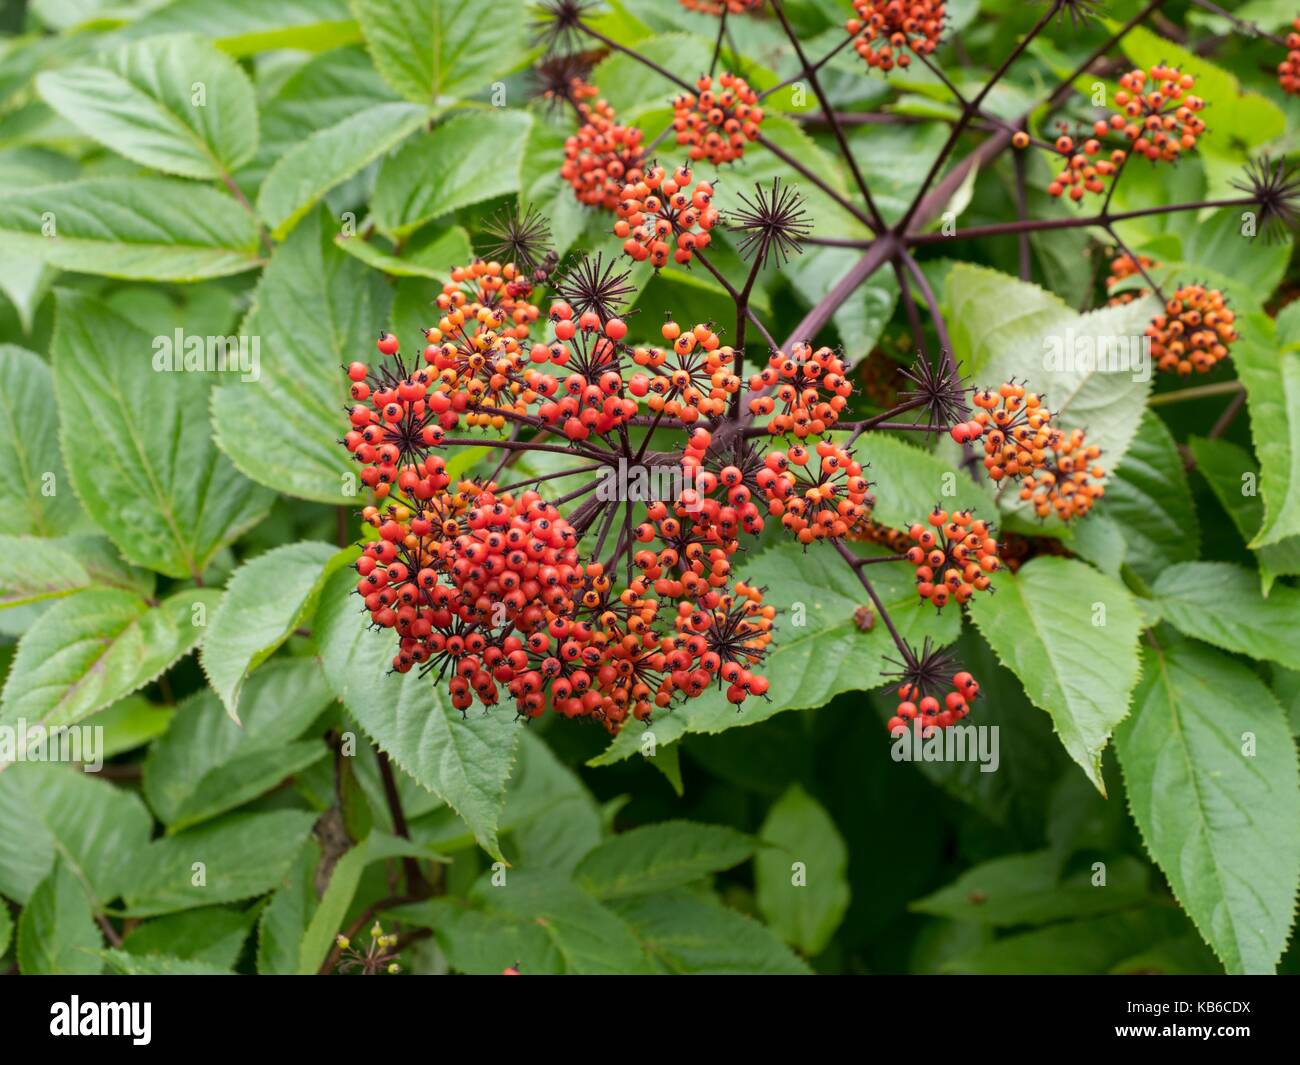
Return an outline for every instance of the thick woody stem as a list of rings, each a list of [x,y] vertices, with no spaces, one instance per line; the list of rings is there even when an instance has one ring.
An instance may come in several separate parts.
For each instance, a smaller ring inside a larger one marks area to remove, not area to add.
[[[1114,223],[1132,219],[1188,211],[1219,208],[1258,205],[1252,196],[1156,206],[1113,213],[1105,213],[1075,218],[1031,219],[973,227],[958,231],[953,235],[938,233],[915,234],[907,236],[907,243],[912,246],[932,244],[957,239],[973,239],[1042,231],[1097,227],[1105,228]]]
[[[917,194],[895,231],[905,233],[918,210],[926,192],[958,143],[963,133],[972,120],[977,117],[981,105],[991,91],[1033,40],[1044,28],[1061,7],[1062,0],[1052,0],[1051,5],[1032,28],[985,83],[976,97],[964,104],[961,116],[950,132],[949,137],[932,163],[930,169]]]

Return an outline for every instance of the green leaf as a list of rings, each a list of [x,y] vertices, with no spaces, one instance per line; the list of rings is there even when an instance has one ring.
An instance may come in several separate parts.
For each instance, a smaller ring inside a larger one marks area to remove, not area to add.
[[[368,865],[391,858],[408,857],[423,859],[434,857],[427,847],[385,833],[373,832],[366,839],[346,852],[335,864],[328,885],[302,937],[299,950],[297,975],[313,975],[319,970],[343,925],[359,886],[363,872]]]
[[[600,842],[602,833],[601,812],[592,796],[576,773],[558,759],[546,742],[538,737],[534,730],[525,729],[520,737],[517,763],[512,772],[500,826],[502,832],[510,832],[519,865],[524,868],[543,868],[549,871],[569,872]]]
[[[1203,645],[1181,643],[1171,648],[1147,651],[1133,715],[1117,732],[1116,743],[1131,810],[1150,853],[1167,877],[1173,892],[1230,973],[1272,972],[1286,944],[1293,917],[1300,866],[1300,846],[1294,828],[1300,821],[1300,781],[1294,744],[1278,701],[1249,668]]]
[[[871,434],[856,450],[865,467],[865,474],[873,483],[877,500],[872,510],[873,519],[895,529],[905,530],[914,522],[923,521],[938,503],[948,510],[968,509],[989,520],[995,517],[995,504],[985,481],[979,484],[931,452],[883,434]]]
[[[212,616],[201,653],[202,666],[214,690],[233,719],[238,723],[240,694],[245,678],[272,654],[312,612],[324,580],[333,571],[351,561],[351,552],[340,552],[328,544],[312,541],[279,546],[245,563],[229,578],[226,593]]]
[[[868,125],[846,130],[846,137],[879,210],[887,223],[891,225],[899,222],[926,180],[933,161],[943,145],[945,135],[938,123],[904,125]],[[962,213],[970,196],[969,175],[944,210],[952,210],[954,219]],[[815,97],[806,94],[812,105],[816,107]]]
[[[89,297],[61,290],[53,349],[55,388],[60,413],[64,454],[69,457],[73,486],[89,514],[119,546],[127,560],[174,577],[200,577],[217,551],[262,519],[271,502],[270,493],[246,480],[213,443],[208,417],[209,375],[201,373],[155,372],[145,353],[160,350],[157,340]],[[87,447],[77,436],[80,427],[95,426],[95,447]],[[135,358],[119,357],[122,352],[136,352]]]
[[[114,975],[132,976],[136,975],[161,977],[170,976],[204,976],[233,975],[229,968],[212,964],[208,962],[183,958],[174,955],[158,954],[137,955],[123,950],[111,949],[98,951],[98,955]]]
[[[1224,562],[1189,562],[1164,569],[1152,587],[1162,617],[1185,634],[1227,650],[1253,658],[1273,660],[1294,669],[1300,669],[1300,647],[1295,638],[1295,627],[1300,615],[1300,589],[1284,586],[1275,587],[1265,600],[1255,577],[1248,568]]]
[[[319,901],[316,884],[317,871],[322,858],[320,845],[312,838],[301,851],[262,910],[258,923],[257,969],[260,974],[290,975],[296,972],[299,958],[300,942],[311,916]]]
[[[807,955],[819,954],[828,944],[843,919],[851,900],[847,875],[848,851],[838,829],[821,804],[795,784],[772,806],[760,832],[760,840],[768,846],[758,852],[755,861],[756,896],[759,909],[775,932]]]
[[[297,975],[312,975],[316,973],[328,954],[331,944],[342,925],[360,882],[362,874],[370,860],[369,839],[349,850],[335,863],[328,885],[302,937],[296,971]]]
[[[191,648],[203,632],[193,621],[195,607],[211,608],[221,593],[202,589],[182,590],[155,607],[132,593],[104,588],[59,601],[39,617],[22,638],[0,702],[0,721],[13,726],[21,720],[28,731],[39,725],[47,729],[71,725],[152,681]],[[13,754],[21,758],[25,740]]]
[[[1056,733],[1069,754],[1104,796],[1106,792],[1101,770],[1102,752],[1114,728],[1128,714],[1130,694],[1138,678],[1137,642],[1142,622],[1129,594],[1121,584],[1078,561],[1044,556],[1032,560],[1015,574],[999,574],[996,595],[975,597],[969,605],[970,615],[1001,662],[1017,675],[1031,701],[1051,715]]]
[[[1101,447],[1103,464],[1112,469],[1122,461],[1135,437],[1150,388],[1151,363],[1141,361],[1144,331],[1157,306],[1154,298],[1137,299],[1130,304],[1079,314],[1053,294],[1015,278],[981,267],[959,262],[948,275],[947,288],[953,345],[963,370],[978,387],[995,387],[1013,377],[1042,396],[1057,416],[1054,423],[1066,429],[1086,428],[1088,441]],[[1016,492],[1002,489],[1003,509],[1024,510]]]
[[[668,972],[680,974],[741,975],[808,975],[812,971],[768,929],[751,918],[712,899],[680,889],[659,894],[641,895],[612,901],[611,909],[630,927],[648,955]]]
[[[69,527],[80,517],[80,509],[69,487],[58,443],[58,419],[56,409],[48,402],[53,388],[50,368],[39,356],[18,346],[0,344],[0,533],[15,535],[58,536],[74,530]]]
[[[1102,974],[1141,951],[1177,936],[1187,928],[1185,918],[1173,907],[1151,907],[1141,910],[1112,914],[1086,920],[1056,923],[1039,929],[998,939],[943,965],[946,972],[982,975],[1067,975]]]
[[[500,0],[491,11],[489,31],[484,22],[480,0],[352,0],[352,7],[376,67],[394,89],[406,99],[430,106],[444,106],[464,97],[486,93],[497,79],[526,62],[528,18],[523,0]]]
[[[242,333],[262,338],[261,374],[257,382],[232,382],[213,393],[213,421],[218,444],[240,470],[255,481],[300,498],[355,507],[359,485],[356,465],[338,441],[345,426],[349,383],[341,368],[352,360],[372,358],[376,331],[388,318],[391,295],[383,278],[337,248],[324,211],[307,217],[276,252],[262,278]]]
[[[383,163],[377,176],[371,207],[378,229],[394,237],[402,237],[429,221],[476,203],[519,190],[519,162],[533,120],[526,112],[495,110],[456,115],[427,134],[412,140]]]
[[[316,661],[307,657],[271,662],[251,677],[246,685],[242,726],[229,719],[212,690],[201,690],[180,705],[166,734],[152,746],[145,764],[144,794],[156,814],[173,833],[247,802],[328,754],[328,747],[316,737],[294,743],[333,700]]]
[[[179,180],[147,177],[104,177],[0,193],[0,249],[8,256],[40,255],[51,265],[66,270],[132,280],[191,282],[243,272],[260,266],[256,227],[251,215],[229,196]]]
[[[1260,491],[1265,507],[1265,519],[1249,546],[1254,549],[1277,544],[1300,533],[1300,308],[1287,308],[1278,316],[1276,330],[1264,314],[1252,315],[1238,325],[1242,334],[1231,354],[1241,382],[1245,386],[1255,449],[1261,468]]]
[[[153,574],[125,564],[114,546],[106,538],[97,536],[72,536],[46,540],[28,537],[0,536],[0,609],[69,595],[86,589],[110,587],[151,597],[154,589]]]
[[[631,975],[650,973],[653,968],[631,928],[611,911],[567,879],[552,875],[510,872],[502,886],[493,886],[490,877],[481,878],[470,894],[471,902],[486,909],[490,914],[515,922],[539,924],[563,963],[563,971],[572,975],[622,974]],[[506,957],[497,972],[516,959]]]
[[[6,828],[0,835],[0,893],[22,904],[52,869],[57,855],[70,866],[101,906],[123,893],[137,871],[136,863],[148,844],[153,820],[137,795],[63,765],[24,762],[7,766],[0,774],[0,821]]]
[[[8,299],[17,313],[23,332],[30,336],[34,326],[37,312],[58,275],[58,271],[48,266],[41,255],[33,253],[21,258],[14,257],[0,262],[0,290]],[[43,175],[36,179],[37,183],[45,183],[47,176]]]
[[[123,948],[132,965],[152,966],[170,956],[180,960],[211,966],[218,970],[231,970],[237,962],[257,914],[256,908],[240,909],[216,906],[168,915],[136,925],[124,938]]]
[[[7,952],[13,936],[14,927],[8,904],[0,898],[0,957]]]
[[[169,707],[157,705],[141,694],[135,694],[118,701],[103,710],[98,711],[85,720],[86,726],[103,729],[101,753],[105,759],[147,745],[166,731],[173,717],[173,710]]]
[[[125,895],[126,907],[132,916],[146,916],[235,901],[263,894],[277,885],[290,870],[315,821],[316,814],[297,810],[281,810],[272,812],[233,814],[190,830],[154,841],[140,859]]]
[[[277,239],[282,239],[329,190],[351,177],[403,141],[427,119],[429,112],[425,107],[407,103],[381,103],[351,115],[337,124],[316,131],[277,160],[262,185],[258,198],[258,210]]]
[[[371,631],[359,612],[353,571],[343,570],[331,576],[322,594],[313,628],[328,683],[372,740],[426,789],[438,795],[464,819],[485,851],[501,861],[497,829],[520,729],[510,705],[497,706],[487,711],[477,707],[464,715],[450,705],[450,697],[434,678],[420,676],[418,670],[402,675],[389,672],[396,647],[393,633]]]
[[[1129,451],[1107,482],[1105,494],[1095,512],[1118,523],[1126,544],[1126,562],[1145,580],[1153,580],[1165,566],[1197,558],[1199,551],[1199,531],[1196,514],[1181,457],[1168,430],[1156,414],[1146,411]],[[1091,517],[1082,525],[1092,525],[1095,518]]]
[[[1273,242],[1243,235],[1243,213],[1247,207],[1226,208],[1200,216],[1194,211],[1174,212],[1168,220],[1168,233],[1179,236],[1181,243],[1181,261],[1173,262],[1160,258],[1160,265],[1149,270],[1157,284],[1164,288],[1167,279],[1173,289],[1193,276],[1205,284],[1220,288],[1239,314],[1260,309],[1282,279],[1291,256],[1292,246],[1290,238]],[[1232,169],[1239,171],[1240,158],[1232,160]],[[1231,175],[1240,181],[1240,172]]]
[[[84,889],[75,872],[62,862],[56,862],[52,871],[33,891],[19,918],[18,927],[17,958],[20,972],[26,975],[96,975],[102,970],[102,964],[98,955],[103,943]]]
[[[318,130],[337,125],[352,115],[378,104],[397,100],[361,46],[341,48],[313,57],[295,70],[263,105],[261,113],[261,144],[257,158],[250,169],[264,173],[278,160]],[[347,0],[339,0],[345,10]]]
[[[737,865],[753,854],[754,846],[749,838],[729,828],[683,821],[668,821],[633,829],[610,838],[586,855],[576,868],[573,876],[581,886],[599,898],[606,899],[653,893],[688,884]]]
[[[255,155],[258,139],[257,107],[252,84],[237,63],[205,41],[187,36],[158,36],[127,46],[108,55],[101,65],[79,65],[42,73],[35,83],[46,102],[81,131],[112,150],[143,166],[192,178],[222,179]]]
[[[1205,478],[1218,501],[1227,513],[1245,542],[1250,542],[1262,527],[1265,510],[1264,503],[1258,493],[1259,467],[1252,455],[1244,448],[1225,440],[1191,437],[1188,442],[1196,462],[1196,469]],[[1300,534],[1253,550],[1259,566],[1263,593],[1268,596],[1276,576],[1300,574]]]
[[[764,721],[781,711],[821,706],[839,692],[870,689],[886,682],[882,672],[892,669],[883,659],[897,654],[886,627],[877,620],[870,632],[863,632],[855,620],[855,611],[871,601],[853,573],[829,544],[815,544],[805,554],[802,545],[786,541],[761,552],[748,561],[743,570],[746,581],[769,589],[764,600],[777,609],[777,620],[762,672],[771,681],[766,699],[748,699],[738,710],[717,687],[672,709],[671,713],[655,716],[648,730],[625,728],[604,752],[587,764],[607,765],[645,751],[646,736],[652,736],[659,750],[687,733],[715,733]],[[953,610],[938,614],[927,604],[923,610],[911,575],[900,566],[870,566],[865,569],[902,637],[919,647],[927,635],[941,647],[957,639],[960,618]]]
[[[337,235],[334,241],[341,249],[373,268],[395,277],[420,277],[447,280],[453,267],[471,262],[473,254],[467,232],[459,226],[437,227],[431,231],[428,239],[424,239],[424,232],[419,233],[401,249],[401,256],[384,251],[373,242],[354,236]]]
[[[274,4],[267,4],[262,0],[226,0],[218,7],[205,0],[173,0],[127,26],[123,32],[130,37],[144,37],[160,33],[193,32],[211,40],[226,53],[236,57],[284,49],[315,51],[324,50],[359,39],[359,30],[348,9],[347,0],[279,0]]]
[[[1105,883],[1097,883],[1092,869],[1087,866],[1067,875],[1061,868],[1061,855],[1051,850],[995,858],[972,867],[947,886],[911,904],[910,910],[930,915],[994,926],[1043,924],[1062,919],[1090,917],[1135,907],[1148,898],[1148,867],[1136,859],[1124,855],[1105,862]]]

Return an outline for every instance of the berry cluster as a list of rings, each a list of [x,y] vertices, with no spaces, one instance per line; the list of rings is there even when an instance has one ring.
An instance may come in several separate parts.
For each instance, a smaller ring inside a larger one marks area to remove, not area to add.
[[[515,265],[476,260],[468,266],[452,268],[450,279],[436,300],[437,307],[446,315],[463,309],[467,320],[476,323],[472,328],[490,327],[502,335],[518,340],[527,338],[530,326],[539,317],[539,309],[527,301],[533,292],[533,285],[526,272],[518,270]],[[505,325],[507,319],[513,322],[513,326]]]
[[[1138,253],[1136,260],[1130,255],[1122,252],[1111,256],[1108,267],[1108,272],[1105,282],[1108,291],[1112,290],[1118,285],[1129,278],[1147,271],[1159,268],[1159,262]],[[1130,289],[1112,295],[1107,302],[1111,306],[1126,305],[1149,294],[1149,289],[1144,288],[1135,290]]]
[[[690,10],[710,15],[719,16],[725,13],[734,14],[740,14],[758,10],[764,0],[679,0],[682,6]]]
[[[1105,180],[1114,177],[1127,155],[1122,149],[1113,150],[1107,158],[1096,158],[1102,150],[1101,142],[1094,137],[1084,140],[1081,145],[1076,145],[1076,139],[1063,132],[1055,142],[1053,147],[1062,160],[1062,170],[1049,185],[1047,191],[1052,197],[1059,197],[1067,191],[1070,199],[1078,202],[1088,192],[1100,195],[1105,189]]]
[[[789,355],[773,351],[766,367],[749,379],[750,389],[761,393],[750,400],[749,409],[754,416],[771,416],[766,428],[773,435],[792,434],[800,439],[824,433],[834,425],[852,393],[852,383],[846,375],[846,367],[841,357],[825,346],[814,351],[808,344],[795,344]]]
[[[582,122],[576,133],[565,140],[565,158],[560,174],[573,188],[579,201],[586,205],[613,211],[618,208],[625,184],[640,180],[644,163],[642,147],[643,134],[640,129],[619,124],[613,109],[604,99],[591,104],[576,103]],[[588,97],[595,92],[594,87],[583,86],[577,90],[577,97]]]
[[[1279,84],[1284,91],[1290,94],[1300,95],[1300,15],[1293,20],[1292,32],[1288,33],[1285,42],[1288,52],[1286,59],[1278,65]]]
[[[961,443],[983,437],[985,449],[984,465],[994,481],[1017,478],[1021,481],[1020,498],[1031,502],[1040,519],[1054,513],[1064,521],[1083,516],[1103,493],[1104,468],[1096,464],[1101,449],[1086,443],[1083,430],[1064,431],[1052,425],[1053,414],[1044,406],[1041,397],[1013,381],[1001,385],[996,392],[988,389],[977,391],[972,398],[978,410],[972,421],[954,426],[953,437]]]
[[[1207,128],[1198,113],[1204,108],[1204,101],[1188,91],[1195,86],[1195,76],[1158,63],[1146,71],[1135,69],[1121,76],[1114,100],[1119,110],[1106,121],[1097,121],[1095,131],[1099,137],[1112,130],[1131,142],[1133,151],[1153,161],[1175,162],[1183,152],[1193,150]]]
[[[653,166],[643,175],[623,186],[617,207],[618,219],[614,228],[614,234],[624,241],[624,252],[636,262],[649,261],[656,270],[667,264],[670,252],[675,263],[686,264],[693,259],[695,251],[707,247],[711,239],[711,231],[719,220],[719,212],[712,206],[713,186],[705,181],[696,182],[688,167],[679,167],[670,175],[663,167]]]
[[[396,631],[395,672],[436,672],[459,710],[511,700],[520,715],[534,718],[548,706],[566,717],[591,717],[614,733],[629,716],[645,721],[652,711],[718,686],[736,704],[767,691],[767,680],[757,672],[770,642],[774,609],[763,604],[761,590],[733,580],[731,562],[742,532],[756,535],[764,525],[757,501],[763,460],[742,443],[716,447],[708,429],[693,428],[679,454],[658,452],[644,460],[692,474],[673,500],[649,502],[645,520],[634,526],[630,504],[624,517],[628,570],[617,586],[614,568],[580,552],[578,544],[598,510],[568,516],[531,486],[517,492],[490,479],[453,481],[440,450],[454,426],[502,428],[507,424],[562,432],[580,457],[613,466],[622,455],[587,442],[616,437],[639,408],[639,397],[685,430],[691,419],[719,415],[741,383],[732,368],[734,354],[707,325],[662,327],[671,349],[635,348],[625,373],[627,324],[604,304],[581,311],[562,298],[549,308],[554,340],[524,348],[512,331],[537,317],[507,313],[506,300],[524,301],[515,267],[477,263],[456,271],[437,303],[444,317],[427,333],[422,365],[407,365],[392,334],[380,335],[378,368],[357,361],[346,367],[354,403],[344,444],[363,467],[360,477],[376,494],[361,516],[372,532],[356,565],[359,593],[375,628]],[[622,502],[609,505],[606,533]]]
[[[1076,429],[1066,434],[1054,430],[1047,455],[1041,465],[1027,471],[1023,477],[1020,498],[1031,502],[1037,517],[1045,518],[1054,513],[1060,519],[1066,522],[1086,515],[1105,491],[1101,482],[1106,474],[1105,468],[1095,462],[1101,455],[1100,447],[1086,443],[1084,431]]]
[[[718,78],[718,86],[715,91],[713,76],[703,74],[696,82],[697,94],[683,93],[675,99],[673,126],[678,144],[688,146],[689,157],[696,161],[705,159],[716,165],[735,161],[743,156],[746,144],[757,139],[764,114],[757,94],[741,76],[724,71]]]
[[[948,728],[965,718],[971,711],[970,704],[978,697],[980,686],[969,672],[961,671],[952,676],[952,689],[945,694],[942,703],[933,695],[926,693],[922,685],[907,683],[900,685],[897,693],[900,700],[894,716],[890,718],[887,726],[891,734],[919,726],[925,739],[934,734],[934,730]]]
[[[523,381],[529,390],[523,398],[539,398],[536,415],[546,427],[560,429],[571,442],[584,441],[594,434],[603,435],[626,423],[637,411],[637,401],[626,394],[621,368],[621,342],[627,331],[627,325],[618,317],[603,321],[594,309],[575,316],[572,306],[563,301],[556,301],[549,310],[556,338],[551,344],[536,344],[527,355],[531,363],[564,369],[567,374],[529,372]]]
[[[952,598],[959,604],[967,603],[975,591],[989,590],[991,583],[989,575],[1000,569],[998,546],[986,521],[974,519],[970,511],[946,512],[937,506],[928,516],[928,526],[916,522],[908,529],[908,538],[914,543],[906,550],[906,560],[915,568],[918,594],[941,610]]]
[[[1146,336],[1151,338],[1151,352],[1160,370],[1175,371],[1181,376],[1208,372],[1229,354],[1229,347],[1239,337],[1235,325],[1235,313],[1228,307],[1221,291],[1193,284],[1179,288],[1167,302],[1163,313],[1157,315],[1146,329]]]
[[[1057,433],[1051,426],[1051,414],[1037,394],[1028,392],[1023,385],[1013,381],[1001,385],[996,392],[986,389],[975,392],[971,399],[978,410],[970,422],[954,427],[953,435],[960,443],[983,437],[985,450],[984,464],[991,478],[996,481],[1025,475],[1042,466],[1046,459],[1046,453]],[[959,430],[965,429],[965,437],[959,436]]]
[[[1131,152],[1154,162],[1176,162],[1183,153],[1193,150],[1207,128],[1200,116],[1205,101],[1189,92],[1195,84],[1195,76],[1158,63],[1147,70],[1135,69],[1121,75],[1114,99],[1117,110],[1094,122],[1089,136],[1072,135],[1065,123],[1059,123],[1060,133],[1048,147],[1058,157],[1061,168],[1046,189],[1054,197],[1065,195],[1077,203],[1088,193],[1100,195],[1106,192],[1108,181],[1117,178]],[[1023,150],[1032,140],[1024,130],[1013,133],[1012,145]],[[1108,146],[1107,138],[1116,138],[1128,147]]]
[[[805,546],[817,540],[845,537],[850,529],[860,522],[874,501],[870,493],[870,484],[862,475],[862,469],[849,452],[829,440],[820,440],[811,454],[802,444],[767,454],[765,462],[766,472],[759,474],[758,483],[767,501],[769,512],[781,518],[782,525],[796,535],[799,542]]]
[[[711,327],[699,323],[692,329],[683,331],[677,323],[669,321],[662,328],[663,338],[672,346],[667,349],[656,347],[639,347],[632,350],[632,362],[649,372],[633,374],[627,386],[633,396],[645,399],[647,407],[657,414],[661,412],[688,424],[704,417],[717,417],[725,412],[728,398],[739,390],[741,382],[733,367],[735,353],[731,347],[721,345],[721,340]]]
[[[896,67],[907,68],[912,61],[908,51],[923,56],[931,55],[937,46],[943,31],[945,4],[936,0],[852,0],[856,16],[846,21],[846,31],[855,38],[854,47],[871,68],[888,71]]]

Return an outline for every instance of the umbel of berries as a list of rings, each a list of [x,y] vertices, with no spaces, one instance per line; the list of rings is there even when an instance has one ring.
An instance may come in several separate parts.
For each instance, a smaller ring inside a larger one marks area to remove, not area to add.
[[[711,240],[711,231],[719,220],[719,211],[712,205],[713,188],[710,183],[696,180],[688,167],[678,167],[670,174],[661,166],[652,166],[640,179],[623,186],[617,210],[619,219],[614,228],[615,235],[624,240],[624,252],[635,262],[649,261],[656,270],[668,264],[670,255],[679,266],[691,262],[696,251],[706,248]]]
[[[1194,372],[1207,373],[1229,354],[1230,347],[1238,338],[1235,313],[1229,308],[1222,292],[1196,283],[1178,288],[1167,302],[1163,312],[1153,319],[1145,334],[1151,341],[1151,353],[1159,369],[1187,376]]]
[[[455,270],[435,305],[443,317],[426,331],[420,359],[406,360],[394,335],[381,334],[377,367],[354,361],[347,369],[353,400],[344,444],[362,466],[362,477],[376,498],[360,515],[371,530],[357,564],[357,590],[374,627],[395,635],[394,671],[433,674],[456,709],[511,703],[524,719],[547,712],[597,721],[610,732],[715,689],[736,706],[768,691],[762,670],[776,617],[760,589],[732,572],[740,535],[763,530],[754,460],[739,440],[715,450],[710,432],[692,421],[720,416],[741,383],[733,368],[734,353],[708,325],[665,323],[660,333],[670,347],[627,346],[628,324],[618,315],[626,278],[590,262],[556,279],[547,337],[522,338],[541,323],[533,285],[511,264],[477,262]],[[580,472],[642,461],[669,466],[690,486],[668,500],[651,502],[638,520],[630,503],[585,490],[552,502],[542,497],[546,476],[508,483],[503,462],[489,476],[456,480],[449,471],[444,448],[478,441],[492,447],[565,452]],[[648,456],[624,429],[643,401],[678,438],[678,447]],[[503,436],[510,428],[543,435],[524,441]],[[457,432],[489,433],[463,440]]]
[[[935,695],[921,695],[918,687],[907,684],[898,687],[899,702],[894,715],[887,724],[891,734],[911,728],[920,728],[923,738],[928,738],[937,729],[949,728],[971,714],[971,704],[979,694],[979,684],[969,672],[961,671],[951,677],[952,688],[944,694],[942,700]]]
[[[1287,35],[1285,42],[1288,52],[1286,57],[1278,66],[1279,83],[1283,90],[1290,94],[1300,95],[1300,16],[1296,16],[1292,24],[1292,31]]]
[[[942,35],[945,15],[945,4],[936,0],[853,0],[855,16],[847,21],[846,29],[854,39],[854,48],[870,67],[887,72],[895,67],[906,68],[911,64],[911,54],[927,56],[933,53]]]
[[[989,590],[991,586],[990,575],[1000,570],[998,546],[987,523],[976,519],[970,511],[946,512],[936,505],[924,524],[914,522],[908,530],[908,538],[913,542],[906,552],[906,562],[916,567],[917,590],[921,597],[941,610],[951,599],[960,604],[968,602],[975,592]]]
[[[1064,123],[1058,123],[1059,135],[1047,146],[1056,157],[1059,170],[1046,189],[1054,197],[1066,196],[1077,203],[1087,195],[1104,196],[1134,154],[1152,163],[1171,164],[1195,149],[1208,128],[1201,116],[1206,102],[1191,92],[1196,80],[1193,75],[1161,63],[1145,69],[1133,69],[1121,75],[1112,99],[1116,109],[1093,122],[1090,132],[1073,131]],[[1015,132],[1011,143],[1020,150],[1033,142],[1024,130]]]
[[[887,724],[890,733],[896,737],[907,734],[908,730],[917,730],[923,738],[928,738],[940,730],[954,726],[971,714],[980,692],[980,685],[971,673],[962,668],[950,651],[932,646],[928,637],[919,651],[905,642],[899,646],[904,657],[899,670],[889,675],[898,680],[896,709]]]
[[[743,156],[746,144],[757,139],[764,114],[757,94],[743,77],[724,71],[717,79],[710,75],[702,75],[696,82],[697,93],[683,93],[674,102],[674,126],[678,145],[687,146],[692,161],[706,160],[715,165],[732,162]]]

